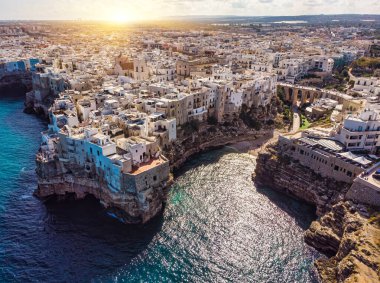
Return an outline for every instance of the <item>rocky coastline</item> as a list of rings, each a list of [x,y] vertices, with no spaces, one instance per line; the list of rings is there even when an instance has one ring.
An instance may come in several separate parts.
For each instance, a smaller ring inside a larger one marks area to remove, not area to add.
[[[35,196],[45,201],[52,198],[62,200],[73,197],[76,199],[82,199],[89,195],[91,195],[98,199],[105,209],[123,222],[131,224],[145,223],[154,217],[162,210],[164,201],[166,197],[167,189],[172,183],[171,175],[166,179],[156,185],[150,186],[146,191],[139,191],[138,177],[122,181],[131,183],[131,189],[122,193],[113,193],[101,176],[97,176],[93,167],[88,171],[73,164],[67,164],[64,166],[57,159],[46,162],[42,161],[37,155],[36,164],[37,166],[36,170],[38,178],[38,186],[34,193]],[[162,166],[162,170],[168,170],[169,168],[167,160]]]
[[[32,76],[31,72],[14,72],[16,73],[5,74],[7,75],[0,76],[0,93],[2,97],[21,97],[25,95],[26,93],[32,89]]]
[[[47,120],[49,119],[49,109],[52,104],[53,98],[49,96],[42,102],[36,100],[35,97],[34,91],[31,91],[26,93],[25,97],[24,108],[24,113],[36,115],[42,119]]]
[[[255,142],[256,140],[269,139],[273,137],[275,130],[274,120],[278,113],[282,112],[282,104],[277,97],[273,97],[271,103],[264,107],[256,108],[252,107],[243,112],[238,116],[231,116],[222,123],[201,123],[197,129],[188,130],[184,127],[178,129],[177,140],[168,147],[163,148],[163,153],[169,159],[172,172],[178,170],[188,159],[195,155],[212,149],[245,141]],[[255,126],[249,123],[254,121]]]
[[[237,121],[235,125],[214,127],[215,126],[206,125],[200,130],[187,137],[179,139],[163,152],[167,156],[170,162],[171,170],[174,171],[180,169],[185,162],[195,155],[206,151],[225,146],[234,144],[245,141],[253,141],[266,136],[270,137],[273,133],[273,129],[269,128],[259,131],[248,128]]]
[[[315,206],[318,219],[314,221],[305,233],[305,242],[327,256],[327,258],[318,259],[315,264],[322,282],[379,282],[380,278],[380,216],[379,209],[345,200],[345,195],[352,184],[336,181],[331,179],[323,178],[297,162],[288,157],[281,156],[277,150],[276,145],[271,145],[261,151],[258,156],[256,169],[253,175],[253,179],[256,183],[269,186],[276,190],[299,199]]]
[[[79,167],[71,168],[72,165],[67,165],[63,168],[59,161],[55,160],[48,162],[41,162],[37,156],[36,162],[37,166],[38,186],[34,194],[37,197],[43,200],[49,200],[53,198],[56,200],[64,200],[68,198],[83,199],[87,195],[91,195],[98,199],[105,209],[112,212],[121,222],[132,224],[145,223],[162,211],[164,202],[166,203],[168,191],[173,181],[173,176],[171,173],[169,180],[157,187],[153,187],[146,199],[146,203],[141,203],[136,193],[128,192],[122,197],[111,193],[106,184],[100,177],[96,175],[94,168],[92,173],[86,171]],[[197,154],[208,150],[243,141],[252,140],[272,132],[273,131],[269,129],[261,131],[250,130],[241,125],[216,127],[216,131],[209,132],[211,126],[204,124],[201,129],[189,137],[178,141],[167,148],[164,154],[168,154],[171,172],[179,169],[188,159]]]
[[[171,174],[168,180],[146,193],[146,188],[141,188],[141,194],[134,192],[126,192],[122,199],[116,200],[101,177],[97,175],[95,168],[92,168],[90,174],[81,168],[71,168],[70,164],[64,166],[57,160],[50,162],[42,162],[37,155],[37,165],[38,187],[34,194],[40,198],[44,199],[56,196],[63,200],[67,196],[73,195],[77,198],[82,198],[89,194],[93,195],[102,203],[105,208],[114,208],[121,211],[120,218],[127,223],[144,223],[148,221],[160,212],[166,200],[168,190],[173,179]],[[191,157],[199,153],[215,148],[244,141],[253,140],[273,134],[274,129],[273,120],[278,112],[281,105],[275,97],[273,103],[265,107],[246,109],[247,112],[244,117],[246,121],[236,115],[231,116],[223,123],[187,123],[178,129],[176,141],[162,148],[162,152],[166,159],[171,172],[176,171]],[[256,122],[256,129],[245,124],[248,120]],[[100,188],[97,192],[96,188]]]

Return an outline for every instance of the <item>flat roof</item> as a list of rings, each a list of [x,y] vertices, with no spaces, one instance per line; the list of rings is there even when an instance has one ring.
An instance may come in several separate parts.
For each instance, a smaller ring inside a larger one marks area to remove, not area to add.
[[[144,172],[149,170],[155,167],[164,163],[166,161],[160,157],[161,158],[156,159],[153,159],[146,163],[142,163],[142,164],[138,169],[131,172],[130,174],[135,175],[137,175]]]
[[[343,153],[339,153],[339,155],[363,165],[367,165],[372,163],[372,161],[368,159],[363,156],[357,155],[351,152],[345,152]]]
[[[319,145],[325,148],[329,149],[333,151],[341,151],[345,149],[344,145],[337,141],[331,139],[319,138],[303,137],[298,140],[312,146],[317,145]]]

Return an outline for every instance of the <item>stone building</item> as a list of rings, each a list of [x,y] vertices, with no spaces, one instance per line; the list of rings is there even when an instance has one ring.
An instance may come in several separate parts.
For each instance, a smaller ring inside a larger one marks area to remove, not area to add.
[[[324,177],[330,177],[338,181],[350,183],[360,174],[375,162],[367,156],[363,155],[357,155],[350,152],[346,151],[344,145],[339,142],[332,139],[308,137],[297,138],[293,139],[288,137],[280,136],[279,141],[280,152],[284,156],[288,156],[293,159],[298,161],[302,165],[309,168],[318,174]]]

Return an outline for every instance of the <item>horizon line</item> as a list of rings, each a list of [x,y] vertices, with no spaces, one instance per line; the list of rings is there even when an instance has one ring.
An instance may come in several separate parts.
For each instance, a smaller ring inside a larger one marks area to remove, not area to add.
[[[315,16],[345,16],[343,15],[350,16],[380,16],[380,14],[376,13],[372,14],[368,13],[355,13],[327,14],[324,13],[320,14],[308,14],[286,15],[268,15],[264,16],[246,15],[235,15],[231,14],[221,15],[212,15],[202,14],[186,15],[166,16],[149,19],[131,20],[131,22],[143,22],[156,21],[179,18],[199,18],[203,17],[214,18],[233,17],[238,18],[260,18],[283,17],[292,17]],[[24,18],[14,19],[0,19],[0,22],[29,21],[31,22],[36,21],[68,21],[99,22],[110,22],[110,20],[102,19],[85,19],[78,17],[79,18],[63,19],[28,19]]]

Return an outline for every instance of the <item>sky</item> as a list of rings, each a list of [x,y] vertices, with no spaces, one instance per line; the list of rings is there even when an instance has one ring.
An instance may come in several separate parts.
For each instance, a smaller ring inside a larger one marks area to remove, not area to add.
[[[345,14],[349,13],[362,14],[380,14],[380,0],[267,0],[0,0],[0,20],[74,20],[78,19],[87,20],[126,21],[152,20],[172,16],[207,15],[229,15],[246,16],[295,15],[318,14]]]

